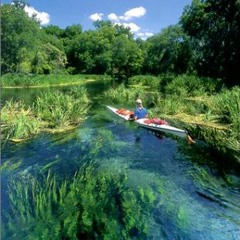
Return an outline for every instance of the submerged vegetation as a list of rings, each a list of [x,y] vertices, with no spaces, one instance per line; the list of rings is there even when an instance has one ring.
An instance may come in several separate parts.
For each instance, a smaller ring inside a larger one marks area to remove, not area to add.
[[[23,239],[27,236],[29,240],[39,238],[46,239],[131,239],[136,237],[139,239],[145,239],[149,229],[149,219],[154,208],[156,197],[153,190],[150,186],[138,185],[138,187],[134,187],[129,184],[127,171],[112,166],[113,162],[110,165],[102,163],[109,162],[102,150],[108,148],[109,140],[113,140],[113,135],[106,131],[100,131],[94,140],[89,141],[90,146],[88,154],[78,157],[81,167],[77,162],[78,168],[76,173],[66,178],[57,174],[53,174],[49,169],[44,174],[43,169],[47,168],[45,165],[39,173],[34,176],[27,172],[15,174],[15,176],[4,174],[7,178],[9,208],[8,212],[3,211],[5,220],[2,226],[2,238]],[[12,163],[7,161],[5,165],[1,170],[2,173],[8,173],[16,170],[16,164],[20,165],[23,162]],[[113,151],[126,149],[121,143],[116,142],[110,146]]]
[[[26,186],[25,180],[20,178],[15,180],[9,184],[10,200],[12,218],[8,219],[7,224],[3,226],[3,233],[7,232],[14,239],[23,239],[27,234],[29,239],[39,238],[44,239],[94,239],[98,238],[107,239],[130,239],[130,237],[136,236],[140,239],[144,239],[148,230],[146,218],[151,211],[155,197],[150,189],[146,189],[140,188],[135,190],[127,187],[126,182],[127,178],[126,174],[117,172],[107,169],[98,170],[92,166],[89,166],[76,173],[72,180],[65,180],[59,183],[56,177],[49,173],[43,182],[39,182],[36,178],[32,178]]]

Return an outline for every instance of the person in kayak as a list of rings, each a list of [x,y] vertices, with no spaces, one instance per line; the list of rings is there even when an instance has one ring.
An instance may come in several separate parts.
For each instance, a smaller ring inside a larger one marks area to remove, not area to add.
[[[141,119],[142,118],[146,118],[148,117],[148,113],[146,109],[144,108],[142,104],[142,100],[141,99],[137,99],[136,102],[137,105],[134,111],[134,115],[132,117],[133,120]]]

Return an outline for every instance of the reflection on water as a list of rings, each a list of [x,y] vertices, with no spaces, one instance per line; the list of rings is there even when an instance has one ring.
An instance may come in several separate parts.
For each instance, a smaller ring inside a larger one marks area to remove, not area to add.
[[[218,164],[219,160],[211,156],[209,148],[199,143],[189,146],[184,139],[175,139],[164,136],[158,137],[146,130],[138,127],[131,123],[124,122],[106,111],[100,98],[92,108],[92,115],[75,131],[63,134],[49,135],[42,135],[28,142],[19,144],[6,144],[2,152],[2,207],[4,234],[4,239],[23,239],[43,236],[52,236],[52,239],[58,239],[54,232],[58,232],[62,236],[70,236],[70,229],[74,230],[76,226],[70,224],[80,222],[86,231],[78,232],[79,239],[83,239],[88,229],[93,230],[91,237],[98,239],[99,229],[106,229],[101,234],[109,239],[118,239],[106,226],[118,233],[123,239],[127,239],[127,231],[131,239],[217,239],[239,239],[240,233],[240,178],[233,168],[225,168]],[[57,183],[61,186],[55,204],[62,206],[62,212],[55,206],[51,206],[52,211],[46,212],[49,206],[47,203],[43,214],[39,205],[36,211],[29,203],[34,204],[30,201],[35,196],[45,198],[43,189],[51,189],[53,199],[54,187]],[[65,183],[64,178],[69,185],[67,198],[61,198]],[[49,180],[50,185],[46,185],[44,178],[48,176],[49,172],[58,180]],[[36,195],[30,195],[28,186],[35,187]],[[6,217],[7,213],[14,213],[17,209],[20,214]],[[76,175],[81,169],[85,169],[81,176]],[[77,210],[83,214],[78,216],[73,215]],[[9,203],[15,202],[14,210]],[[10,185],[15,181],[19,183]],[[28,194],[28,199],[23,193]],[[50,230],[48,225],[53,226]]]

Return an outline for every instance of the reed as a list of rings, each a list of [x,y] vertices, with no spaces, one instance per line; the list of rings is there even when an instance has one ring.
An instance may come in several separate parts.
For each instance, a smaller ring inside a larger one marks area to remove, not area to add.
[[[231,128],[234,132],[239,133],[240,131],[240,88],[238,87],[234,87],[233,89],[229,90],[224,90],[214,98],[213,106],[213,110],[218,117],[219,121],[222,123],[230,124]]]
[[[3,87],[27,87],[40,86],[44,87],[61,85],[82,84],[89,80],[109,80],[110,78],[109,76],[105,75],[70,75],[66,74],[60,75],[53,74],[55,75],[37,75],[31,74],[33,75],[19,74],[4,74],[1,78],[1,82]]]
[[[143,75],[139,75],[129,78],[129,82],[128,80],[129,85],[137,85],[137,84],[141,86],[149,86],[151,88],[159,89],[160,87],[161,82],[161,78],[153,76]]]
[[[38,120],[34,117],[33,112],[31,107],[27,107],[24,103],[20,101],[16,102],[9,100],[4,106],[1,113],[2,121],[1,123],[3,127],[4,126],[2,133],[4,134],[4,137],[8,136],[8,138],[19,139],[24,139],[35,135],[39,133],[40,132],[41,124]]]
[[[52,92],[47,92],[41,95],[31,107],[27,107],[22,101],[7,101],[2,109],[1,114],[2,120],[1,124],[3,137],[5,139],[9,138],[15,141],[22,139],[26,139],[49,129],[56,130],[67,130],[72,128],[84,120],[87,115],[90,103],[85,86],[74,87],[71,91],[64,94],[60,91]]]
[[[194,96],[205,95],[206,93],[210,94],[214,94],[220,90],[221,90],[222,86],[222,82],[218,79],[204,78],[197,77],[193,75],[180,75],[175,77],[165,85],[165,92],[166,94],[170,94],[181,95],[181,96],[186,95],[187,97]]]
[[[143,100],[144,106],[148,106],[157,104],[159,100],[161,95],[159,93],[155,92],[151,92],[147,91],[141,87],[137,86],[127,88],[122,84],[115,88],[110,89],[104,93],[104,97],[110,101],[108,102],[112,102],[119,105],[124,103],[125,107],[129,107],[133,108],[135,106],[135,102],[137,98],[141,98]]]
[[[90,102],[88,98],[86,88],[84,87],[76,87],[70,92],[66,94],[56,91],[52,93],[45,93],[38,97],[34,106],[34,110],[35,110],[38,117],[43,121],[48,122],[48,127],[52,128],[65,127],[74,123],[78,123],[85,118],[88,111]]]

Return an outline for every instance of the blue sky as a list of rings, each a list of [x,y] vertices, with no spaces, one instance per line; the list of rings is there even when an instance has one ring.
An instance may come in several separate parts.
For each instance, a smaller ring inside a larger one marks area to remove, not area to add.
[[[80,24],[85,32],[85,30],[93,29],[93,22],[98,19],[101,20],[110,20],[115,23],[122,24],[127,27],[129,27],[136,37],[139,37],[144,39],[153,35],[153,34],[160,33],[162,29],[178,22],[185,6],[191,4],[192,0],[117,0],[70,0],[66,1],[60,0],[28,0],[30,7],[25,9],[29,14],[36,13],[43,25],[47,25],[49,24],[56,25],[62,28],[76,24]],[[2,3],[9,3],[12,1],[6,0],[2,0]]]

